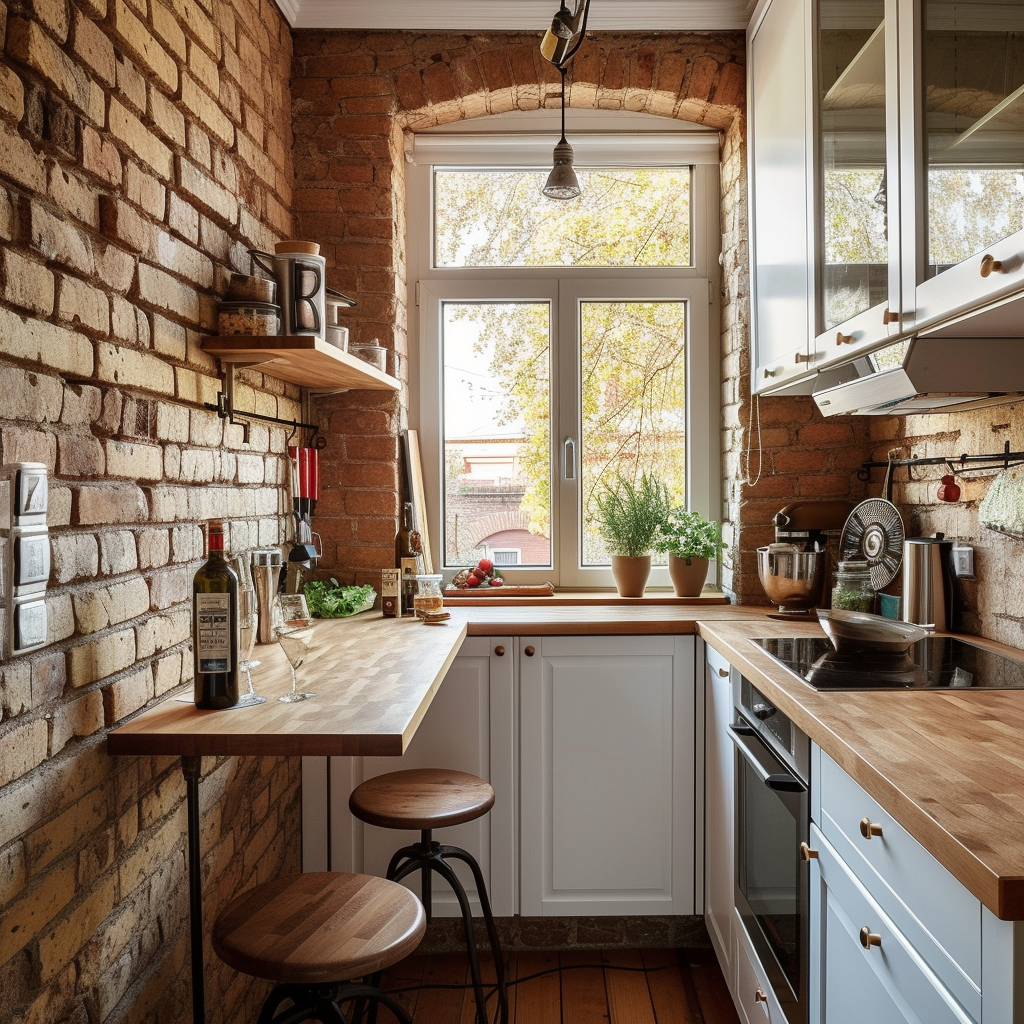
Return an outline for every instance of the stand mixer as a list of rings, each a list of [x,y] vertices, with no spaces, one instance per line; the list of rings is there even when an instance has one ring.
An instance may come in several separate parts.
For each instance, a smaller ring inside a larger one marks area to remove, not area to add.
[[[797,501],[784,506],[773,518],[776,542],[757,549],[758,576],[767,595],[779,608],[769,617],[785,619],[809,619],[814,609],[820,605],[829,572],[828,539],[841,531],[853,506],[848,501]]]

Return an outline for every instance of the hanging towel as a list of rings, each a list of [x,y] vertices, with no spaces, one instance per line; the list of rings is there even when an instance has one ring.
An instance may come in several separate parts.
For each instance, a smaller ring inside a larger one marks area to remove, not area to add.
[[[1024,466],[1004,470],[994,479],[979,507],[979,519],[983,527],[1003,533],[1024,537]]]

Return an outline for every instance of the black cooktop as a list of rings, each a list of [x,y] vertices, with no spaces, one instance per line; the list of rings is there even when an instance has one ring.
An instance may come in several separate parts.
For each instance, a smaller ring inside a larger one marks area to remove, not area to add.
[[[1017,661],[960,639],[943,636],[934,636],[918,641],[905,653],[889,654],[861,650],[839,653],[825,637],[779,638],[751,639],[788,670],[816,689],[851,690],[888,689],[1024,689],[1024,661]]]

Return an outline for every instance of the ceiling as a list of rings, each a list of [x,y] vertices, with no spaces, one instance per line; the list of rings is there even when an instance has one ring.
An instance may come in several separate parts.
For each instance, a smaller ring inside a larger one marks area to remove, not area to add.
[[[383,29],[458,31],[545,30],[558,6],[557,0],[276,0],[292,28]],[[671,31],[745,29],[757,0],[592,0],[588,21],[588,30]],[[570,0],[568,6],[574,10],[575,4]]]

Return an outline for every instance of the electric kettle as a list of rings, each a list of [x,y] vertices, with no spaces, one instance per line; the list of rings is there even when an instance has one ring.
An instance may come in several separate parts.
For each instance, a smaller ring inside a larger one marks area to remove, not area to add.
[[[903,552],[902,619],[906,622],[918,624],[929,630],[948,631],[953,625],[953,577],[951,561],[952,541],[944,539],[944,534],[938,533],[931,537],[908,538],[904,541]]]

